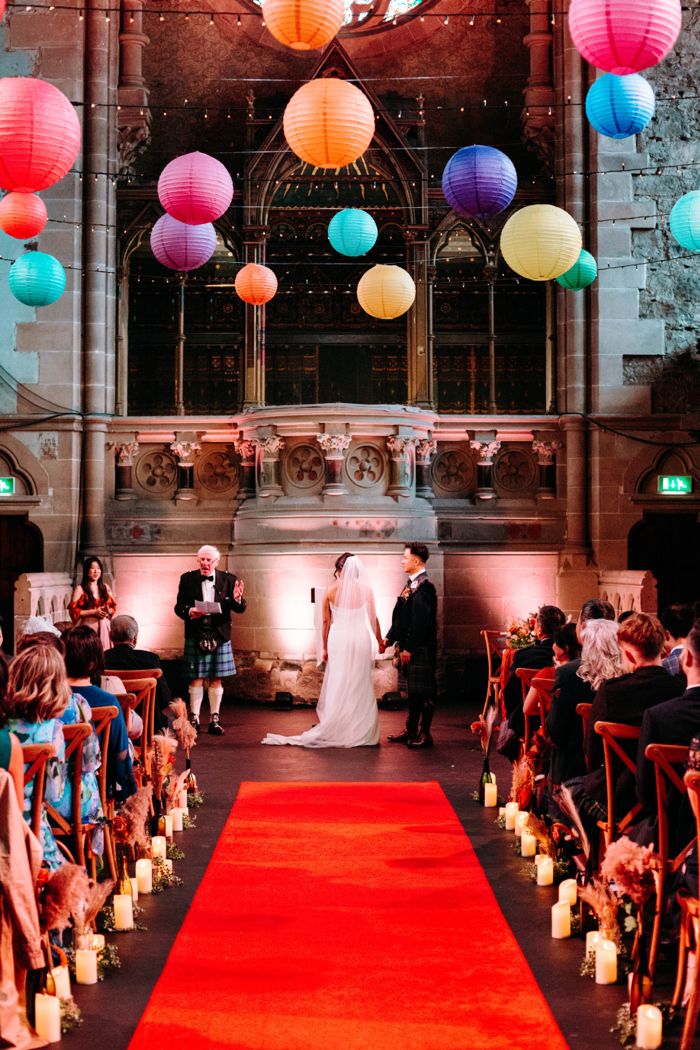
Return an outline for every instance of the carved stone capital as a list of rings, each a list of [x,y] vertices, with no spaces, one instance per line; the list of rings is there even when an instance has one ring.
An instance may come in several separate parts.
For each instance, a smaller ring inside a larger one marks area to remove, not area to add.
[[[191,467],[194,465],[194,458],[197,453],[201,451],[201,445],[197,440],[195,436],[187,437],[179,434],[169,447],[172,452],[174,452],[178,460],[178,466],[182,468]]]
[[[478,458],[481,462],[486,463],[491,462],[501,446],[500,440],[495,440],[488,442],[483,442],[476,440],[470,440],[470,447],[477,452]]]
[[[253,459],[255,454],[255,442],[250,439],[241,439],[234,442],[234,447],[235,451],[241,458],[244,461]]]
[[[277,435],[265,437],[260,437],[253,439],[253,442],[259,446],[263,454],[263,457],[267,459],[278,459],[280,451],[285,448],[285,442],[283,438]]]
[[[386,440],[386,448],[396,457],[402,457],[406,455],[409,448],[416,446],[418,439],[414,437],[398,435],[390,435]]]
[[[134,438],[130,438],[124,441],[109,442],[107,447],[114,450],[116,459],[117,466],[133,466],[133,458],[138,451],[139,447],[138,440]]]
[[[537,455],[539,465],[549,465],[553,463],[556,452],[563,447],[563,442],[555,440],[550,442],[538,440],[532,441],[532,449]]]
[[[349,434],[338,435],[323,433],[317,433],[315,436],[317,442],[326,456],[333,456],[342,457],[344,453],[350,445],[352,438]]]
[[[434,455],[437,450],[437,441],[425,439],[421,439],[417,441],[416,448],[416,459],[422,462],[429,462],[432,455]]]

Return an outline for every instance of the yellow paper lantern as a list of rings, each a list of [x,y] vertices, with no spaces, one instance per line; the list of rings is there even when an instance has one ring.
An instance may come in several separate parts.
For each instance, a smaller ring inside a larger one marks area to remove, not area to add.
[[[415,284],[410,275],[399,266],[378,264],[366,272],[360,280],[357,287],[358,300],[363,310],[371,316],[380,319],[393,319],[405,313],[415,301]]]
[[[295,50],[309,50],[324,46],[334,38],[343,24],[345,7],[344,0],[263,0],[263,18],[270,33],[281,43]]]
[[[283,124],[286,141],[294,153],[303,161],[315,167],[344,167],[360,158],[372,141],[375,126],[374,113],[370,102],[361,90],[346,81],[331,77],[316,79],[304,85],[293,95],[284,112]]]
[[[563,209],[547,204],[526,206],[513,214],[503,227],[500,244],[503,256],[510,268],[523,277],[537,281],[551,280],[566,272],[577,262],[582,246],[582,234],[575,220]]]

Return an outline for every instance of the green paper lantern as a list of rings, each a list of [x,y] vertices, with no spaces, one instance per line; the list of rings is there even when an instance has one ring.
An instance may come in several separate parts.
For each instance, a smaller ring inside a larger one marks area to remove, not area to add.
[[[50,255],[36,251],[30,251],[15,261],[9,272],[9,283],[10,289],[15,298],[27,306],[36,307],[47,306],[57,301],[63,293],[66,283],[65,271],[59,261]]]
[[[593,256],[587,251],[582,249],[578,259],[574,265],[563,274],[556,278],[557,283],[563,287],[572,290],[582,290],[591,285],[597,276],[597,263]]]

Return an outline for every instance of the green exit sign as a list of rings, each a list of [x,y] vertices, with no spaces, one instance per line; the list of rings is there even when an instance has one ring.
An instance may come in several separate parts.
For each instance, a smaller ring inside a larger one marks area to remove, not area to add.
[[[0,477],[0,495],[11,495],[15,493],[15,478],[11,477]]]
[[[689,476],[658,476],[658,491],[662,494],[683,494],[692,492],[692,478]]]

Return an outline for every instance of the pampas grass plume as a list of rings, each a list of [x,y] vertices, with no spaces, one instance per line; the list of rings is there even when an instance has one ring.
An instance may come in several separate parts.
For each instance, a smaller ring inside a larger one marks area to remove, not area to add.
[[[90,885],[88,877],[84,868],[76,864],[66,863],[51,875],[43,890],[43,902],[41,910],[41,928],[45,931],[54,929],[62,932],[70,925],[72,918],[82,905],[89,891]]]
[[[169,706],[169,710],[175,717],[173,723],[173,729],[176,735],[180,747],[187,751],[195,745],[197,738],[197,731],[189,722],[186,705],[184,701],[179,698],[175,698]]]
[[[144,844],[148,837],[146,826],[146,821],[150,814],[150,802],[153,792],[153,785],[146,785],[138,790],[126,800],[120,808],[113,824],[113,832],[116,840],[123,845],[132,846]]]

